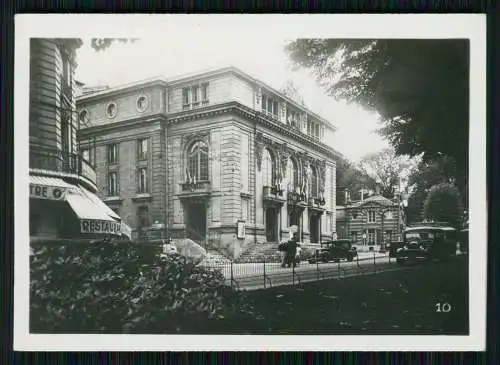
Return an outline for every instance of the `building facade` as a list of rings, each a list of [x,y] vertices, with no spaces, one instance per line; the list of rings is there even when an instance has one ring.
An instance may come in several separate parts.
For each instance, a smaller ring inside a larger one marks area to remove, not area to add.
[[[337,230],[338,238],[349,239],[352,241],[359,251],[375,250],[379,250],[382,245],[390,242],[400,240],[403,227],[403,217],[401,207],[397,199],[393,200],[388,199],[378,194],[376,194],[364,199],[357,201],[350,201],[347,199],[348,205],[337,206]]]
[[[30,204],[30,238],[35,239],[90,238],[114,235],[130,234],[126,226],[121,224],[121,218],[109,209],[95,194],[97,190],[95,169],[79,154],[77,139],[79,124],[75,110],[75,86],[74,73],[76,65],[75,52],[82,42],[76,39],[31,39],[30,48],[29,152]]]
[[[233,67],[170,80],[156,78],[80,96],[77,101],[81,131],[79,141],[83,155],[96,168],[98,190],[101,198],[128,222],[135,233],[155,222],[164,222],[174,238],[187,237],[235,257],[249,245],[283,240],[291,225],[296,225],[304,242],[318,242],[331,237],[335,230],[335,159],[340,155],[324,142],[329,140],[335,129],[329,122],[282,95],[272,88]]]

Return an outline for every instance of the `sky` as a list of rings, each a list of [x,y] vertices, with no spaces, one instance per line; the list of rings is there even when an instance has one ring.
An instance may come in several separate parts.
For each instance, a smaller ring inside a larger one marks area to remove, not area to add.
[[[76,79],[88,85],[104,85],[114,86],[162,75],[168,77],[194,73],[204,70],[232,65],[277,89],[281,89],[290,79],[302,95],[308,108],[330,121],[337,129],[332,146],[350,160],[357,161],[366,154],[378,151],[389,146],[387,142],[374,132],[379,126],[376,114],[368,112],[358,105],[349,105],[336,101],[324,93],[308,70],[292,70],[292,65],[284,49],[287,40],[282,38],[262,37],[252,32],[241,32],[238,37],[230,36],[221,38],[220,34],[216,37],[209,31],[195,36],[155,37],[142,38],[132,43],[123,43],[115,42],[108,50],[96,52],[90,46],[90,39],[84,40],[84,44],[77,52],[77,62]]]

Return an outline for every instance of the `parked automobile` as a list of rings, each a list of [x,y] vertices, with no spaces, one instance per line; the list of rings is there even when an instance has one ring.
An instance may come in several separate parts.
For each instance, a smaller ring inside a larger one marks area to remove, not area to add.
[[[389,257],[392,258],[396,258],[398,249],[404,246],[404,241],[393,241],[389,243],[388,243],[386,247],[386,248],[389,252]]]
[[[410,261],[426,260],[431,261],[445,259],[456,254],[456,247],[458,242],[458,238],[456,229],[448,225],[436,223],[423,223],[407,228],[404,233],[404,239],[401,247],[397,247],[395,256],[398,263],[402,263]]]
[[[139,241],[143,243],[155,245],[160,245],[162,249],[160,256],[164,257],[168,255],[177,254],[178,252],[177,247],[173,244],[171,239],[169,236],[164,224],[159,223],[155,222],[153,225],[142,230]]]
[[[308,263],[324,262],[328,262],[333,261],[337,262],[343,259],[348,261],[352,261],[357,256],[357,252],[355,247],[353,247],[351,241],[348,239],[339,239],[332,241],[328,241],[322,244],[322,248],[318,250],[316,257],[308,259]]]

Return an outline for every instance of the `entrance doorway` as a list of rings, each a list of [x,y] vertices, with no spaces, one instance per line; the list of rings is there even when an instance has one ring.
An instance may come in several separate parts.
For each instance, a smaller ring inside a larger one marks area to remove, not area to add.
[[[320,216],[316,215],[311,215],[310,218],[309,230],[310,234],[310,242],[313,243],[319,243],[319,220]]]
[[[278,210],[275,208],[270,207],[266,209],[265,213],[266,217],[266,241],[269,242],[277,242],[278,240],[278,227],[279,229],[278,220],[278,215],[279,217]]]
[[[206,204],[203,202],[191,202],[186,204],[186,237],[198,243],[204,243],[206,235],[207,226],[206,217]]]

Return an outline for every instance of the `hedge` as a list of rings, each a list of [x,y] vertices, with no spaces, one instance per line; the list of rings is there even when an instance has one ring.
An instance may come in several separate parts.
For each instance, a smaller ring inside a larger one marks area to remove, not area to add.
[[[30,328],[32,333],[174,333],[194,331],[205,323],[238,318],[240,323],[243,316],[253,317],[252,309],[246,300],[242,299],[243,293],[239,293],[226,286],[222,273],[217,270],[208,270],[179,255],[170,256],[164,260],[160,256],[160,247],[124,242],[43,241],[31,243],[30,290]]]

